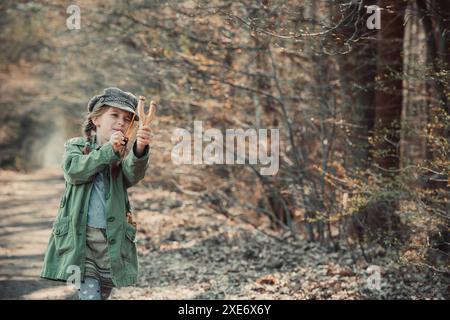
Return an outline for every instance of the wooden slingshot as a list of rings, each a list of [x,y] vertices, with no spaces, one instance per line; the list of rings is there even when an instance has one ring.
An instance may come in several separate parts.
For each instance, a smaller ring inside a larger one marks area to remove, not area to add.
[[[149,125],[154,119],[156,115],[156,103],[153,101],[151,101],[148,113],[145,112],[145,96],[139,96],[139,100],[137,108],[138,115],[139,119],[139,123],[138,127],[141,128]],[[136,135],[137,127],[133,127],[134,122],[136,114],[133,114],[133,116],[129,126],[125,134],[125,144],[120,153],[123,159],[128,141],[133,140]]]
[[[153,101],[150,102],[149,112],[145,114],[145,107],[144,109],[145,103],[145,98],[144,96],[140,96],[137,108],[139,119],[139,127],[148,126],[152,122],[155,117],[156,113],[156,103]]]

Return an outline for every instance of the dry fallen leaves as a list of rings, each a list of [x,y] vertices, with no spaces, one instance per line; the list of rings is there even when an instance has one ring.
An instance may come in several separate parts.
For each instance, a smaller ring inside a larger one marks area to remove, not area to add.
[[[257,283],[261,285],[274,285],[276,282],[276,278],[272,275],[266,275],[256,280]]]

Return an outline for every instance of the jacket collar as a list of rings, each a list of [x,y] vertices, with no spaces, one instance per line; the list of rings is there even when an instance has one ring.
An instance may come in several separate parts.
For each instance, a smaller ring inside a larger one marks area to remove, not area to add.
[[[88,141],[86,137],[77,137],[79,138],[74,138],[70,140],[70,143],[76,145],[83,147],[85,146]],[[101,146],[96,144],[95,142],[96,140],[96,134],[93,134],[91,140],[89,144],[89,148],[92,150],[94,149],[98,150]]]

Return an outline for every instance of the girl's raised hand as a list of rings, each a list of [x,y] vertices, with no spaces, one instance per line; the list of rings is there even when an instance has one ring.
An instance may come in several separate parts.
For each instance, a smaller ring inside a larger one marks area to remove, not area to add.
[[[142,154],[146,146],[150,144],[151,140],[151,135],[152,131],[150,127],[148,126],[139,127],[136,135],[137,151],[140,154]]]

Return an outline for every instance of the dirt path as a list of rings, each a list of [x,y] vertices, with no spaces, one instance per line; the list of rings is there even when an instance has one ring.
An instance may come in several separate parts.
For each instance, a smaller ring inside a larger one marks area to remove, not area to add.
[[[73,290],[58,283],[39,279],[40,271],[52,225],[64,187],[64,181],[60,171],[56,170],[48,170],[27,174],[22,174],[10,171],[0,171],[0,289],[0,299],[53,299],[70,298],[73,294]]]
[[[393,264],[390,256],[377,257],[372,263],[380,269],[380,289],[371,288],[368,281],[368,264],[350,251],[328,252],[321,246],[298,240],[279,241],[238,220],[223,216],[201,205],[202,200],[149,184],[144,181],[129,190],[132,204],[138,214],[138,247],[140,258],[140,274],[138,286],[114,289],[111,299],[365,299],[370,298],[395,299],[443,299],[447,286],[437,275]],[[76,292],[62,283],[39,279],[43,257],[65,183],[59,169],[24,174],[0,170],[0,299],[76,299]]]

